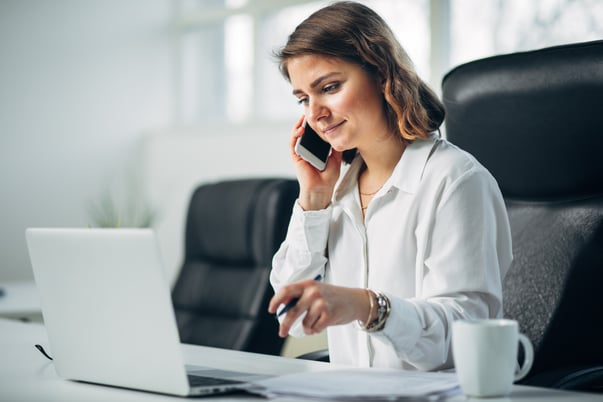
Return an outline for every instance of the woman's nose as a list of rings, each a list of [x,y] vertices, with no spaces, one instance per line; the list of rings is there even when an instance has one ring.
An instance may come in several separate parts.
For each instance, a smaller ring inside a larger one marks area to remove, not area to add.
[[[306,118],[313,122],[318,122],[321,118],[329,116],[329,109],[325,105],[320,102],[316,101],[310,101],[308,108],[306,112]]]

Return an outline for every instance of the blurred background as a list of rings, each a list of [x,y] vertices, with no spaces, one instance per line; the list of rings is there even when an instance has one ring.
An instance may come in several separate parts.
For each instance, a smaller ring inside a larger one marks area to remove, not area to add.
[[[288,157],[288,140],[292,124],[303,113],[278,71],[272,52],[284,44],[288,35],[306,16],[329,2],[289,0],[0,0],[0,282],[33,279],[23,233],[27,227],[154,226],[157,230],[168,276],[174,280],[182,260],[185,212],[190,194],[199,183],[225,178],[252,176],[294,176]],[[386,19],[415,63],[419,74],[438,91],[442,76],[454,66],[477,58],[561,44],[603,38],[603,0],[375,0],[363,1]]]

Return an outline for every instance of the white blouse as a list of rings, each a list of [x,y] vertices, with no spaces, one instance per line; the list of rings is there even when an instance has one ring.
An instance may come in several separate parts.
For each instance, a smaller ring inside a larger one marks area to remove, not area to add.
[[[362,217],[357,181],[358,173],[364,161],[358,155],[350,165],[345,166],[329,207],[319,211],[303,211],[296,202],[286,238],[274,258],[270,280],[275,290],[286,284],[322,274],[325,282],[346,287],[368,288],[385,292],[391,302],[391,313],[383,331],[367,333],[355,323],[328,327],[327,334],[331,362],[362,367],[384,367],[414,370],[431,370],[447,368],[452,365],[451,346],[451,324],[455,319],[502,317],[502,279],[512,261],[511,238],[506,208],[496,181],[474,157],[434,134],[429,140],[415,141],[407,147],[390,177],[369,204],[364,221]],[[299,320],[292,330],[292,335],[301,336],[303,332]]]

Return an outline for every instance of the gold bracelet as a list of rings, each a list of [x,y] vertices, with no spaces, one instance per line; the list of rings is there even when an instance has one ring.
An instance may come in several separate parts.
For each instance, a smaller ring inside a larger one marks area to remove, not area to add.
[[[370,307],[368,316],[365,322],[364,323],[363,327],[366,328],[371,321],[371,318],[373,314],[374,304],[373,295],[371,290],[367,289],[366,290],[369,300],[369,305]]]
[[[369,289],[365,289],[369,298],[369,314],[365,322],[363,322],[359,320],[356,321],[358,325],[361,329],[366,331],[371,322],[370,320],[373,314],[374,309],[375,305],[373,296],[374,292]]]

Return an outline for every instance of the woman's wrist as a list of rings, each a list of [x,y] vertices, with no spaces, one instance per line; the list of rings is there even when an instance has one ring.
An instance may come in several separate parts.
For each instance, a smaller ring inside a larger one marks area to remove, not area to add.
[[[327,194],[323,192],[315,192],[311,193],[300,193],[298,199],[298,203],[304,211],[312,211],[321,210],[327,208],[331,201],[331,194]]]
[[[387,320],[390,314],[391,308],[391,304],[388,297],[383,292],[376,292],[370,289],[365,289],[368,296],[369,311],[366,321],[358,320],[358,324],[363,331],[372,332],[381,331],[385,326]]]
[[[377,304],[376,296],[373,291],[369,289],[365,289],[369,304],[369,311],[364,320],[360,320],[360,321],[364,327],[365,326],[374,321],[378,316],[378,314],[376,308],[375,308]]]

